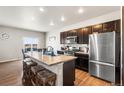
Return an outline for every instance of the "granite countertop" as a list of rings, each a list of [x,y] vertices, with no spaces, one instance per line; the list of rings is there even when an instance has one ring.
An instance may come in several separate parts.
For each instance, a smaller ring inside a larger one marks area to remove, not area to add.
[[[48,65],[54,65],[60,63],[65,62],[76,59],[78,57],[64,55],[51,56],[47,55],[43,55],[39,52],[28,52],[30,53],[25,53],[26,55],[40,62],[44,63]]]

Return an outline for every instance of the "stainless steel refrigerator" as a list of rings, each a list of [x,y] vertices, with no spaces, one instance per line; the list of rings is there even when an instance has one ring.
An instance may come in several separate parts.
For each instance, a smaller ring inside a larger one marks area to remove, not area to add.
[[[89,37],[89,73],[92,75],[105,80],[109,81],[114,84],[118,83],[119,81],[119,70],[116,69],[120,68],[119,53],[120,44],[119,43],[119,38],[118,34],[117,34],[114,32],[107,32],[107,33],[91,34]]]

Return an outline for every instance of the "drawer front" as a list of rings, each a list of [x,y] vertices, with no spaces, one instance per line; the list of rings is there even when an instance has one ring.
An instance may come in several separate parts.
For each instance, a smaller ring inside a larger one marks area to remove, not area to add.
[[[89,55],[85,54],[75,53],[75,56],[88,59],[89,57]]]
[[[100,78],[114,83],[115,81],[115,73],[114,66],[103,65],[91,62],[89,64],[89,73],[92,75]]]

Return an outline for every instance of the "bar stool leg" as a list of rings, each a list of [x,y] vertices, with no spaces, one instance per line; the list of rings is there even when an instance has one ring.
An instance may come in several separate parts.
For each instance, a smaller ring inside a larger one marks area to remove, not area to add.
[[[53,86],[54,84],[53,80],[52,82],[51,80],[49,83],[50,86]]]
[[[46,79],[45,78],[41,80],[43,80],[43,86],[47,85],[44,83],[46,83]]]

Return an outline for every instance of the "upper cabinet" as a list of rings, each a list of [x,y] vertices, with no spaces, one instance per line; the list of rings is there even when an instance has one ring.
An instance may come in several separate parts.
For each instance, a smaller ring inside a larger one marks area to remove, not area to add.
[[[87,28],[83,28],[83,44],[88,44],[89,42],[89,36],[92,32],[91,27],[85,27]]]
[[[121,22],[120,20],[116,20],[116,24],[115,27],[116,25],[116,30],[114,30],[118,33],[120,33],[121,25],[120,26]]]
[[[75,28],[74,30],[68,31],[67,32],[67,36],[77,36],[77,30]]]
[[[65,44],[66,42],[66,37],[73,36],[77,36],[77,30],[69,30],[71,31],[61,32],[60,33],[60,42],[61,44]]]
[[[91,27],[87,27],[83,28],[78,29],[77,33],[78,31],[77,37],[78,35],[78,44],[88,44],[89,40],[89,34],[93,33],[92,32]]]
[[[60,32],[60,42],[61,44],[65,44],[66,42],[65,41],[68,34],[66,33],[68,32]]]
[[[60,32],[60,44],[64,44],[63,32]]]
[[[71,36],[77,36],[78,38],[78,42],[76,43],[81,44],[88,44],[89,40],[89,34],[96,33],[102,33],[116,31],[118,34],[120,31],[121,26],[120,28],[121,24],[120,26],[120,20],[116,20],[108,22],[95,25],[90,26],[77,29],[69,30],[71,31],[61,32],[60,35],[60,42],[61,44],[65,44],[66,42],[65,43],[66,37]]]
[[[97,33],[95,32],[99,33],[102,33],[103,31],[103,24],[96,24],[98,25],[93,25],[92,28],[92,33]]]
[[[104,23],[103,26],[103,31],[106,32],[111,32],[116,30],[116,22],[115,21],[111,21],[111,22]]]
[[[103,23],[103,32],[112,32],[113,31],[120,32],[120,20],[115,20],[117,21],[106,22],[108,23]]]

